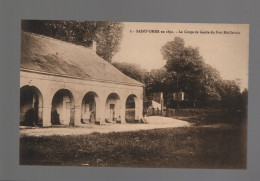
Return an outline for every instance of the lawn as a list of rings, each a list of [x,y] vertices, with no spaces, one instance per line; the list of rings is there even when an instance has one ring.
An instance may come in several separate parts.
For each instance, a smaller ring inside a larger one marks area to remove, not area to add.
[[[41,137],[23,136],[20,139],[20,164],[25,165],[71,165],[97,167],[160,167],[183,168],[229,168],[242,169],[246,168],[246,127],[236,126],[232,124],[230,126],[222,127],[211,127],[199,126],[175,128],[170,128],[147,130],[132,132],[111,133],[103,134],[95,133],[88,135],[52,136]]]

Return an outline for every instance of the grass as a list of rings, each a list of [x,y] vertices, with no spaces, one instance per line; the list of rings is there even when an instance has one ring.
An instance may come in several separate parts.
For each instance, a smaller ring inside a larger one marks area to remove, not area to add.
[[[234,112],[232,113],[224,111],[221,109],[201,109],[196,108],[192,109],[176,109],[175,114],[176,115],[172,116],[174,118],[187,121],[191,123],[196,126],[207,125],[217,124],[221,123],[234,125],[235,126],[239,126],[241,127],[246,126],[247,122],[246,114],[244,114],[240,112]]]
[[[25,165],[75,165],[80,166],[84,164],[93,167],[151,167],[192,168],[223,168],[242,169],[246,168],[246,128],[237,126],[213,128],[200,126],[193,127],[158,129],[142,131],[104,134],[95,133],[90,135],[82,135],[39,137],[20,137],[20,164]]]

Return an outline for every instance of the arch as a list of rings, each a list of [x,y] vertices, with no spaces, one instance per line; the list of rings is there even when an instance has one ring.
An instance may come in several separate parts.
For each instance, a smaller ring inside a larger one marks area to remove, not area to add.
[[[82,100],[81,113],[81,123],[95,123],[96,121],[96,116],[97,102],[99,101],[99,97],[98,96],[95,92],[91,91],[87,93],[86,93]]]
[[[105,111],[105,118],[106,122],[112,123],[118,121],[116,120],[120,120],[121,116],[120,115],[121,105],[121,101],[119,95],[116,93],[113,93],[109,94],[106,100]]]
[[[24,85],[26,86],[21,87],[20,90],[20,125],[30,126],[34,126],[37,125],[41,126],[43,122],[42,123],[43,113],[43,99],[42,94],[38,88],[34,86]]]
[[[135,120],[139,120],[139,117],[138,112],[139,114],[138,108],[139,102],[137,96],[135,94],[131,94],[127,97],[125,105],[125,118],[126,122],[135,122]]]
[[[72,94],[69,90],[65,89],[59,89],[54,95],[52,99],[51,116],[51,124],[54,125],[61,125],[59,124],[66,125],[74,125],[75,113],[75,105],[74,98]]]

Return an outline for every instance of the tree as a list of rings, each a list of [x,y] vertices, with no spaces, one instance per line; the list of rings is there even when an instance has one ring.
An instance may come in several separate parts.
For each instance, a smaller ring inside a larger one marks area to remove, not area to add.
[[[123,24],[120,22],[97,22],[97,30],[96,37],[98,46],[97,49],[97,54],[109,62],[111,62],[114,55],[119,51],[120,45],[122,39],[123,33]]]
[[[217,70],[213,68],[209,65],[204,62],[203,58],[200,54],[198,48],[186,47],[183,38],[177,37],[172,41],[167,42],[161,49],[161,53],[166,61],[165,69],[166,67],[167,72],[173,72],[177,75],[175,77],[176,87],[176,91],[184,91],[186,95],[185,97],[191,100],[199,100],[220,99],[220,96],[217,91],[216,87],[215,82],[221,79]]]
[[[123,62],[119,63],[121,62],[113,62],[112,65],[113,65],[123,73],[128,76],[140,82],[145,83],[145,77],[147,73],[147,71],[146,70],[141,68],[140,65],[136,64],[129,63]]]
[[[245,88],[242,92],[241,94],[242,98],[242,103],[246,108],[248,104],[248,89]]]
[[[241,104],[240,102],[241,98],[241,94],[240,89],[236,81],[232,80],[223,80],[222,82],[221,89],[220,93],[222,98],[223,108],[227,108],[228,110],[228,112],[234,112],[236,110],[241,108]]]
[[[246,116],[247,116],[248,106],[248,89],[244,89],[241,94],[241,106]]]
[[[174,82],[175,80],[174,75],[175,77],[175,73],[171,72],[170,73],[164,68],[160,68],[162,69],[156,69],[152,70],[146,75],[145,79],[146,89],[147,95],[151,95],[154,92],[164,92],[164,95],[168,93],[168,91],[171,91],[175,89]]]
[[[58,39],[76,44],[85,46],[89,47],[93,40],[97,42],[97,54],[109,62],[111,62],[114,54],[118,52],[120,43],[122,38],[123,26],[122,22],[112,22],[90,21],[74,21],[52,20],[22,20],[22,28],[23,30],[52,37]]]

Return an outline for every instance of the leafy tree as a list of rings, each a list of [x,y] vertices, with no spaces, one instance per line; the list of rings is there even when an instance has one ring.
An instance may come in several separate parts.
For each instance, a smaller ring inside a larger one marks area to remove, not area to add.
[[[230,111],[234,111],[239,108],[241,108],[241,102],[240,104],[241,94],[240,89],[236,82],[233,80],[223,80],[222,83],[221,87],[221,91],[220,93],[222,98],[223,106],[223,107],[228,109]]]
[[[247,116],[248,106],[248,89],[244,89],[241,94],[241,106],[246,116]]]
[[[145,83],[145,79],[147,72],[146,70],[141,68],[140,65],[136,64],[129,63],[123,62],[113,62],[112,65],[113,65],[122,72],[126,75],[140,82]]]
[[[203,67],[201,79],[201,97],[198,99],[203,100],[220,100],[221,98],[221,96],[218,90],[218,84],[221,84],[222,79],[219,72],[214,68],[211,66],[207,64],[206,63]]]
[[[74,21],[52,20],[22,20],[22,28],[23,30],[52,37],[58,39],[76,44],[86,46],[90,46],[93,39],[97,42],[97,54],[109,62],[111,62],[113,55],[118,52],[120,43],[122,38],[123,24],[120,22],[82,21]]]
[[[163,92],[165,96],[167,96],[169,92],[170,93],[176,89],[175,82],[175,78],[176,74],[173,72],[166,72],[168,71],[164,68],[160,68],[162,69],[156,69],[152,70],[147,74],[146,75],[145,80],[146,88],[146,92],[148,96],[152,94],[154,92]]]
[[[205,100],[214,99],[216,100],[221,98],[216,88],[215,82],[221,80],[221,78],[218,71],[209,65],[205,63],[202,56],[200,56],[198,48],[186,47],[183,38],[177,37],[172,41],[167,42],[161,49],[162,56],[166,61],[165,69],[169,72],[173,72],[177,75],[175,77],[176,87],[176,91],[184,91],[186,95],[185,97],[191,100]]]
[[[96,37],[98,46],[97,49],[97,53],[106,60],[110,62],[111,62],[114,55],[119,51],[120,45],[122,39],[123,33],[122,35],[123,29],[123,24],[120,22],[97,22],[97,30]]]
[[[248,103],[248,89],[245,88],[242,92],[241,94],[242,96],[242,104],[247,107]]]

